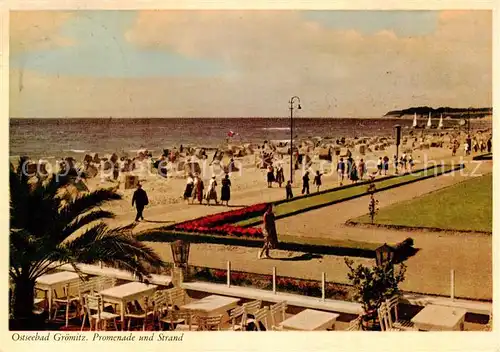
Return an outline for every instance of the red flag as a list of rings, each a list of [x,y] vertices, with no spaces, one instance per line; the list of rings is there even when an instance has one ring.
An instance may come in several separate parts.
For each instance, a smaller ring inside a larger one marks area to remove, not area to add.
[[[228,137],[234,137],[232,136],[236,135],[236,133],[232,131],[229,131],[228,133]]]

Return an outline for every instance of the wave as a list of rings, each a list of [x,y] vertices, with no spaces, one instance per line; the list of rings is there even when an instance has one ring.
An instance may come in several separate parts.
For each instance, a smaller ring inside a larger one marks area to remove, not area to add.
[[[63,150],[66,152],[80,153],[84,153],[88,152],[88,150],[72,149],[68,150]]]
[[[270,127],[268,128],[261,128],[261,130],[290,130],[290,127]]]

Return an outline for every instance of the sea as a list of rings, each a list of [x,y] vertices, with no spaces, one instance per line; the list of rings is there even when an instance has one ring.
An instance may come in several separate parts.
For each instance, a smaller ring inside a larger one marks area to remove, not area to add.
[[[290,118],[56,118],[44,119],[10,118],[10,157],[28,156],[32,158],[59,158],[63,156],[72,156],[80,160],[82,154],[91,153],[107,154],[112,153],[134,155],[138,150],[147,149],[155,155],[165,149],[182,145],[215,148],[219,146],[229,138],[235,143],[261,143],[265,140],[290,140]],[[394,125],[400,124],[405,132],[412,126],[412,119],[388,118],[295,118],[293,122],[295,138],[320,137],[330,137],[336,139],[343,137],[367,137],[393,134]],[[444,127],[458,126],[458,120],[444,120]],[[425,124],[427,120],[419,120],[419,124]],[[438,118],[432,122],[437,126]],[[231,137],[227,137],[231,132],[235,134]]]

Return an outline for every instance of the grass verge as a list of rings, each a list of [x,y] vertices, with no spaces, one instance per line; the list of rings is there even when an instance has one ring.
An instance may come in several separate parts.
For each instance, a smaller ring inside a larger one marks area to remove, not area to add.
[[[483,232],[492,232],[492,173],[471,179],[449,187],[412,200],[400,203],[381,209],[375,217],[375,224],[409,228],[437,228],[443,230],[474,231]],[[352,220],[353,223],[370,224],[370,218],[368,214]]]
[[[313,194],[308,197],[302,197],[285,202],[281,202],[275,203],[274,210],[277,219],[283,218],[337,203],[363,196],[367,194],[367,184],[363,183],[352,187],[340,188],[329,192],[325,192],[318,194]],[[435,167],[419,170],[410,174],[380,180],[376,184],[377,192],[400,186],[428,178],[437,176],[441,174],[459,169],[460,165],[450,166],[452,165],[440,165]],[[262,223],[262,216],[246,219],[237,223],[234,225],[245,227],[255,226]]]

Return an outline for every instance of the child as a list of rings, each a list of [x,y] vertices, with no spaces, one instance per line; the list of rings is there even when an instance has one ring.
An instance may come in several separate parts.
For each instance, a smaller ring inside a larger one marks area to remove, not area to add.
[[[286,197],[287,201],[288,199],[292,199],[293,198],[292,187],[291,182],[289,181],[287,181],[287,184],[285,188],[286,190]]]

